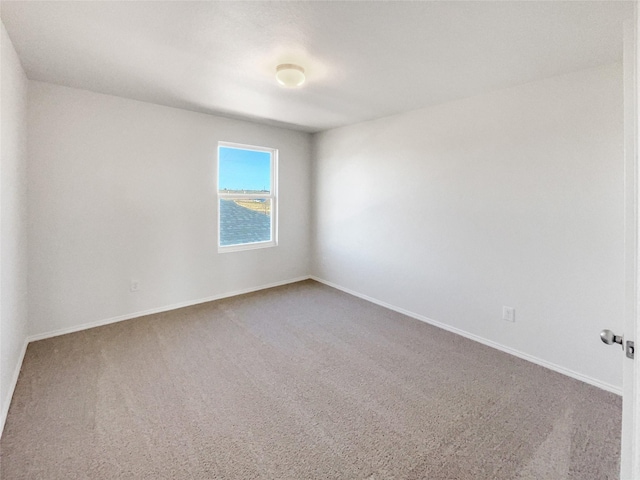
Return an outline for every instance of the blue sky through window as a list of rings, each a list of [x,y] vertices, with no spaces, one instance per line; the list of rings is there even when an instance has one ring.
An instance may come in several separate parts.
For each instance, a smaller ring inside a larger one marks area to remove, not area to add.
[[[220,146],[219,151],[218,185],[219,191],[226,190],[270,191],[271,179],[271,156],[270,152],[246,150],[230,147],[226,147]]]

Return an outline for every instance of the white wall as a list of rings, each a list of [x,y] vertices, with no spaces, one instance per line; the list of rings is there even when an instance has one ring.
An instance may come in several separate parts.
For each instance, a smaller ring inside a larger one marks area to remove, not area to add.
[[[624,301],[623,228],[624,187],[622,66],[612,65],[557,77],[456,102],[325,132],[315,136],[313,217],[315,261],[312,272],[321,279],[552,364],[616,390],[620,388],[623,356],[618,348],[604,347],[599,338],[600,329],[622,330]],[[501,321],[502,305],[516,307],[516,323]]]
[[[74,328],[84,324],[280,282],[308,275],[309,241],[310,138],[308,134],[180,110],[38,82],[30,82],[28,123],[29,171],[29,300],[32,335]],[[217,254],[217,206],[215,194],[215,167],[218,140],[279,148],[279,247],[223,254]],[[140,280],[140,292],[129,291],[131,278]]]
[[[0,139],[0,355],[0,433],[4,425],[21,362],[27,335],[27,202],[26,196],[27,190],[26,168],[27,164],[27,94],[28,82],[12,43],[3,25],[1,25],[0,42],[0,118],[1,122]]]

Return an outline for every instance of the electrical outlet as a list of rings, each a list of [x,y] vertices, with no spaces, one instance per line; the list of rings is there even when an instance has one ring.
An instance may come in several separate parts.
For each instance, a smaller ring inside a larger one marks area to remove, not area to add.
[[[505,306],[503,306],[503,310],[502,317],[503,320],[511,322],[515,322],[515,309],[511,307]]]
[[[135,279],[132,279],[130,283],[130,292],[138,292],[140,288],[140,281]]]

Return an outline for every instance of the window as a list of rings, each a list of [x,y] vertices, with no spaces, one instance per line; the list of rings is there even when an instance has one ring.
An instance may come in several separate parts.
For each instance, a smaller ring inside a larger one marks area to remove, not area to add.
[[[276,193],[277,183],[277,149],[218,142],[218,185],[219,229],[218,252],[225,252],[267,247],[277,245],[277,234],[276,223],[277,201]]]

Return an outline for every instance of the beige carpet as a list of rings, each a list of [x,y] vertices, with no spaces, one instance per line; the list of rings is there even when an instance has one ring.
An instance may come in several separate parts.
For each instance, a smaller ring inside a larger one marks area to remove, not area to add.
[[[614,395],[308,280],[274,289],[156,315],[33,343],[29,346],[1,442],[1,479],[470,479],[617,479],[619,465],[621,399]]]

